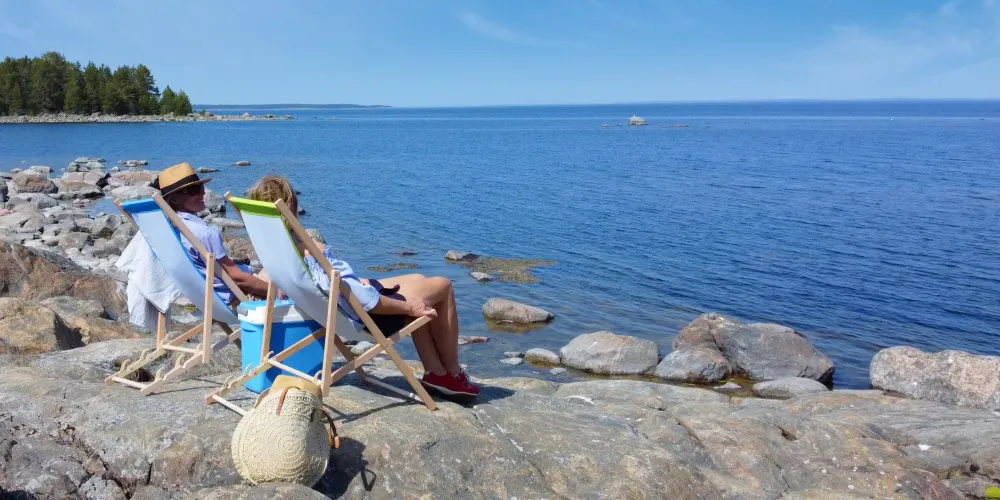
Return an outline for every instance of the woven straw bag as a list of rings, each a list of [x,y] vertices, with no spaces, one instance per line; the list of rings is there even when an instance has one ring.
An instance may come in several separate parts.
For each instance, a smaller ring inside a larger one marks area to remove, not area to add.
[[[333,422],[323,406],[319,388],[314,384],[295,377],[279,376],[268,390],[259,396],[254,407],[241,419],[234,432],[231,447],[234,462],[240,475],[251,484],[271,482],[287,482],[313,487],[326,471],[331,448],[339,448],[339,438]],[[323,417],[331,425],[328,431]]]

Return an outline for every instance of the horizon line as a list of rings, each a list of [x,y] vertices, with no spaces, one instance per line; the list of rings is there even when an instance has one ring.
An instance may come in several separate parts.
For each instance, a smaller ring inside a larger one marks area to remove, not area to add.
[[[519,104],[477,104],[455,105],[397,105],[375,104],[329,103],[270,103],[254,104],[248,103],[226,104],[221,103],[211,104],[194,104],[193,108],[230,107],[285,108],[332,108],[341,107],[346,109],[355,108],[384,108],[407,109],[454,108],[526,107],[589,106],[648,105],[718,104],[769,104],[792,103],[861,103],[884,102],[1000,102],[1000,97],[985,98],[981,97],[889,97],[885,98],[838,98],[834,99],[812,98],[739,99],[655,101],[591,102]]]

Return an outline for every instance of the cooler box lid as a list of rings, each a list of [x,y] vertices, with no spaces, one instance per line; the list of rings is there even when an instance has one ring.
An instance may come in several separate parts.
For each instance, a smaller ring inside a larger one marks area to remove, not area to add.
[[[307,321],[312,321],[312,318],[308,316],[302,311],[296,308],[292,300],[276,300],[274,303],[274,311],[272,319],[273,323],[287,323]],[[266,301],[241,302],[238,307],[238,314],[240,321],[255,325],[264,325],[266,314]]]

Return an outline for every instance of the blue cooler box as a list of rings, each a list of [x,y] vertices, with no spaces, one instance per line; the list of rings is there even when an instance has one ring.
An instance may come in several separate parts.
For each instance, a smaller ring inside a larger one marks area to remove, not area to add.
[[[294,303],[290,300],[275,301],[269,350],[273,352],[272,356],[282,351],[321,328],[320,324],[295,308]],[[241,324],[242,354],[241,366],[245,369],[249,366],[256,367],[260,362],[266,307],[266,301],[240,303],[238,313]],[[312,342],[282,362],[287,365],[310,375],[317,373],[321,368],[323,355],[323,342]],[[277,376],[283,373],[282,369],[272,368],[243,384],[245,388],[258,394],[270,387]]]

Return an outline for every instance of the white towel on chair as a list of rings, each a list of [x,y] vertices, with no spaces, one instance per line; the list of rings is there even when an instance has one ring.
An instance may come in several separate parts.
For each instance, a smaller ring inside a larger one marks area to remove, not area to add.
[[[141,233],[137,233],[114,265],[129,276],[126,291],[128,308],[131,322],[152,331],[156,330],[158,312],[167,313],[171,304],[181,295],[181,291],[156,257]]]

